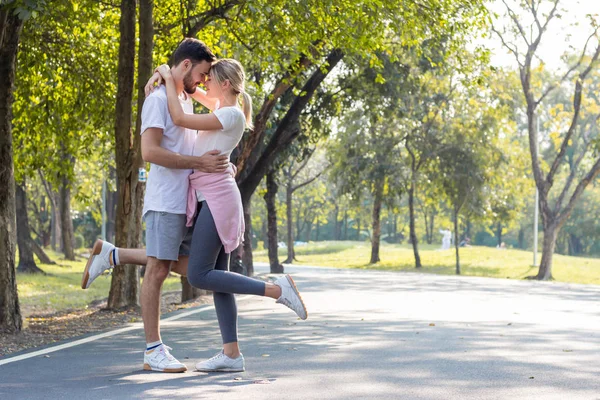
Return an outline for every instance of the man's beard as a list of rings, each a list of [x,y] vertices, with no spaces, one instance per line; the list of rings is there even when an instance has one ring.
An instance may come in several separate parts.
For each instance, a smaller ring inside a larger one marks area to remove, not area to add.
[[[195,93],[197,85],[196,84],[193,80],[193,79],[191,75],[191,70],[184,76],[183,83],[184,87],[184,91],[190,95]]]

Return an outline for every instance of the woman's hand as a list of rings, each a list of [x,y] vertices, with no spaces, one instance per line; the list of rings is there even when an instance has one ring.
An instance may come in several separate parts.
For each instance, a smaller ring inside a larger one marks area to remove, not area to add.
[[[155,72],[152,76],[148,81],[144,88],[145,96],[149,96],[149,94],[153,92],[155,88],[159,86],[163,83],[163,79],[161,75],[157,72]]]
[[[170,70],[170,67],[166,64],[162,64],[164,65],[160,65],[155,71],[159,73],[163,80],[164,79],[166,81],[171,79],[172,78]]]

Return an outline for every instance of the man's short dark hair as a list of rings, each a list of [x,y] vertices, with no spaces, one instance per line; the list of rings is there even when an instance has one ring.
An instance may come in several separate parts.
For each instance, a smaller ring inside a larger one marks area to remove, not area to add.
[[[205,43],[195,38],[185,38],[180,43],[172,56],[172,66],[176,66],[184,60],[189,59],[192,63],[194,65],[204,61],[211,63],[216,60],[215,56]]]

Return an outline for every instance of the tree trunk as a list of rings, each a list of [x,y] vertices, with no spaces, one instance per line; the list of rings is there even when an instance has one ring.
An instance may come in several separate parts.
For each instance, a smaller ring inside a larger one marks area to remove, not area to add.
[[[43,247],[50,245],[51,226],[49,224],[46,229],[45,225],[49,220],[50,211],[46,196],[41,195],[40,202],[40,212],[36,213],[39,227],[40,231],[37,238]]]
[[[74,245],[74,239],[73,224],[70,212],[71,191],[69,179],[63,176],[60,183],[60,219],[62,230],[61,234],[63,251],[66,259],[69,260],[75,260]]]
[[[549,217],[546,219],[545,217],[543,222],[544,226],[544,232],[542,252],[542,256],[538,273],[538,274],[532,278],[539,280],[553,280],[551,271],[552,267],[552,260],[556,244],[556,240],[559,229],[553,218]]]
[[[520,228],[518,234],[518,243],[519,249],[524,249],[525,247],[525,243],[524,245],[525,239],[525,232],[523,228]]]
[[[253,261],[252,246],[252,231],[251,210],[251,206],[249,201],[243,208],[245,224],[245,228],[243,250],[242,259],[243,271],[246,275],[250,277],[254,275]]]
[[[27,212],[27,201],[24,183],[22,184],[15,183],[16,195],[15,194],[17,229],[17,242],[19,254],[19,263],[17,268],[17,272],[28,273],[45,273],[36,264],[31,246],[32,241],[31,236]]]
[[[56,264],[56,262],[52,261],[45,251],[44,250],[35,240],[31,239],[30,244],[32,249],[34,253],[38,258],[42,264]]]
[[[432,234],[432,232],[430,230],[429,220],[429,216],[427,212],[426,207],[423,207],[423,214],[425,223],[426,235],[426,241],[428,244],[432,244],[430,242],[430,237]]]
[[[136,0],[123,0],[121,4],[119,57],[117,74],[118,82],[116,101],[115,126],[115,147],[118,201],[116,214],[115,243],[116,247],[138,247],[139,243],[137,239],[141,233],[138,207],[140,202],[137,198],[138,192],[138,174],[140,151],[139,134],[131,138],[132,112],[132,103],[134,84],[135,60]],[[140,272],[138,268],[132,268],[124,265],[114,267],[108,301],[108,309],[115,309],[138,305]],[[140,62],[143,47],[147,51],[146,35],[142,30],[148,30],[147,26],[142,27],[142,20],[147,17],[147,11],[148,3],[144,1],[140,5]],[[139,86],[144,78],[140,76],[138,80]],[[146,5],[142,11],[142,4]]]
[[[51,246],[54,251],[62,251],[62,228],[60,216],[60,208],[58,200],[57,202],[58,195],[54,192],[52,193],[51,214]]]
[[[107,210],[106,219],[107,217],[106,230],[107,240],[112,243],[115,243],[116,215],[116,210],[118,202],[118,195],[117,191],[113,191],[107,190]]]
[[[210,293],[209,291],[193,287],[189,282],[186,276],[181,276],[180,279],[182,287],[181,296],[181,303],[191,300],[195,299],[202,295],[206,295]]]
[[[15,193],[13,168],[13,153],[11,123],[12,119],[13,89],[16,59],[20,34],[23,22],[12,11],[6,7],[0,9],[0,78],[0,132],[0,331],[9,332],[19,332],[22,327],[22,320],[18,298],[15,267],[15,234],[16,228],[15,205]]]
[[[347,210],[344,211],[343,224],[343,239],[344,241],[348,239],[347,233],[348,223],[348,215]]]
[[[502,226],[501,222],[498,222],[497,225],[496,231],[498,247],[501,247],[502,241]]]
[[[319,241],[320,227],[320,220],[318,219],[317,218],[316,234],[315,241],[317,242]]]
[[[371,253],[370,264],[376,263],[380,261],[379,252],[380,246],[381,224],[380,215],[383,196],[383,190],[384,182],[383,180],[380,182],[376,182],[374,197],[372,216],[372,228],[373,232],[372,239],[372,248]]]
[[[579,255],[584,252],[583,251],[581,240],[579,237],[572,233],[568,233],[568,239],[569,255],[573,255],[575,256]]]
[[[432,208],[430,214],[426,211],[424,211],[425,224],[426,230],[426,240],[427,244],[431,244],[433,243],[434,233],[434,225],[435,213],[435,209]]]
[[[339,220],[339,205],[335,204],[333,219],[334,219],[334,240],[338,241],[339,239],[340,241],[341,232],[341,228],[338,218]]]
[[[45,179],[44,175],[39,171],[39,176],[42,183],[48,199],[49,199],[50,205],[51,220],[50,223],[50,240],[51,246],[54,251],[58,251],[62,250],[60,246],[62,239],[61,233],[62,229],[60,222],[60,208],[58,204],[58,195],[53,189],[50,183]]]
[[[459,244],[457,239],[458,237],[458,212],[456,209],[454,212],[454,235],[455,239],[454,239],[456,258],[456,274],[459,275],[461,274],[460,266],[459,251]]]
[[[410,239],[412,245],[415,262],[415,268],[419,269],[423,267],[422,266],[420,256],[418,249],[418,241],[416,233],[415,214],[414,203],[415,181],[414,171],[413,174],[408,194],[409,211]]]
[[[295,236],[294,234],[293,238],[296,239],[300,238],[301,234],[303,231],[303,230],[305,223],[301,223],[301,221],[300,214],[301,210],[297,210],[295,217],[295,221],[296,229]]]
[[[268,223],[267,219],[265,219],[261,221],[261,233],[260,238],[262,238],[263,242],[263,247],[267,249],[268,243],[267,244],[268,238]]]
[[[359,218],[357,218],[357,241],[360,241],[361,239],[361,234],[360,236],[361,230],[361,219]]]
[[[284,263],[292,264],[295,259],[294,245],[293,224],[292,195],[293,197],[292,184],[293,183],[289,182],[286,186],[286,197],[287,235],[287,257]]]
[[[266,192],[264,196],[267,209],[267,243],[270,268],[270,273],[284,273],[284,266],[279,262],[278,253],[277,217],[276,202],[276,198],[278,189],[278,185],[275,176],[276,172],[272,170],[266,174]]]
[[[306,243],[310,242],[310,238],[312,230],[312,227],[313,223],[308,221],[305,236],[305,241]]]

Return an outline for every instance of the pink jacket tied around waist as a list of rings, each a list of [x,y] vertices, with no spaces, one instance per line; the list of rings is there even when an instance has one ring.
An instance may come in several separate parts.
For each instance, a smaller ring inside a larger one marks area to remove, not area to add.
[[[245,228],[241,196],[234,177],[236,172],[235,166],[231,162],[228,168],[224,173],[215,173],[195,172],[189,176],[190,185],[188,190],[186,214],[187,218],[186,226],[191,227],[197,211],[197,201],[196,190],[200,191],[206,199],[206,201],[214,220],[218,234],[224,247],[226,253],[230,253],[238,247],[243,241],[243,236]]]

